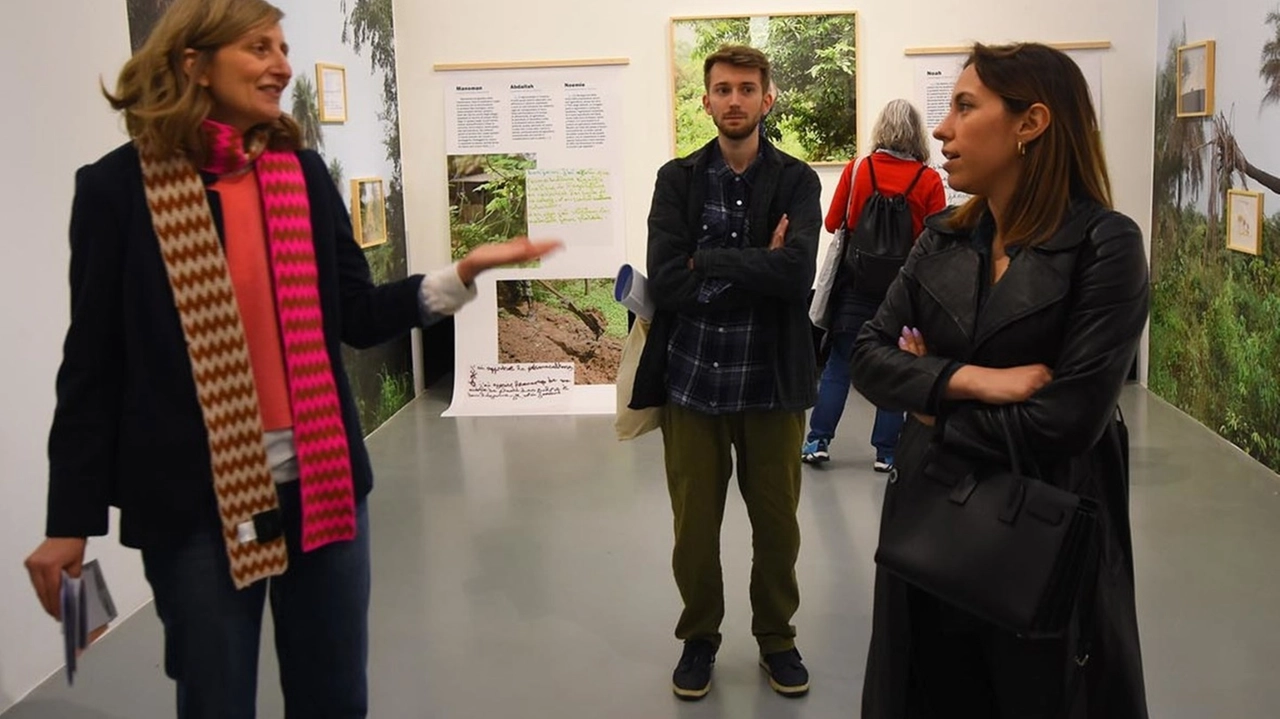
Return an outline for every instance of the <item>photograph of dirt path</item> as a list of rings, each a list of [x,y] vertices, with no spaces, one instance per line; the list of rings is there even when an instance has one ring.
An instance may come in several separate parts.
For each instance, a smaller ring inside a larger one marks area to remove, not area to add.
[[[615,382],[627,329],[627,311],[613,299],[613,278],[583,278],[550,280],[534,279],[497,281],[499,362],[506,363],[572,361],[575,365],[575,384],[611,384]]]

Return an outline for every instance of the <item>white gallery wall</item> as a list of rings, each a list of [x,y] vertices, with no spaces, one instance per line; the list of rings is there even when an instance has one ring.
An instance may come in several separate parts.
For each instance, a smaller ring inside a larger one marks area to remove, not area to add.
[[[0,39],[0,63],[10,69],[5,113],[0,114],[0,135],[6,139],[4,189],[0,194],[0,216],[6,217],[4,282],[0,282],[0,335],[6,348],[0,360],[0,469],[0,503],[4,517],[0,524],[0,713],[62,665],[60,627],[40,609],[21,562],[43,537],[47,475],[46,442],[54,405],[54,381],[69,316],[67,231],[75,170],[127,139],[97,87],[99,72],[111,83],[129,53],[128,29],[122,3],[93,0],[55,0],[47,3],[6,3]],[[120,614],[132,613],[150,597],[137,552],[120,548],[113,537],[89,541],[88,557],[99,559]]]
[[[1105,139],[1117,206],[1148,230],[1150,214],[1156,0],[1052,2],[1045,0],[918,0],[914,2],[798,0],[741,1],[715,0],[651,0],[647,2],[605,3],[580,0],[462,4],[433,1],[395,3],[410,271],[421,271],[447,262],[449,245],[445,177],[443,86],[449,75],[432,71],[435,63],[492,62],[625,57],[631,62],[623,71],[625,156],[624,201],[628,261],[642,266],[645,258],[646,220],[656,171],[671,155],[669,20],[670,16],[778,14],[815,11],[858,11],[860,27],[857,56],[861,144],[867,140],[877,111],[890,99],[915,97],[914,62],[904,54],[905,48],[1023,40],[1052,42],[1111,41],[1113,49],[1101,52]],[[823,205],[825,211],[842,168],[818,167],[824,185]]]

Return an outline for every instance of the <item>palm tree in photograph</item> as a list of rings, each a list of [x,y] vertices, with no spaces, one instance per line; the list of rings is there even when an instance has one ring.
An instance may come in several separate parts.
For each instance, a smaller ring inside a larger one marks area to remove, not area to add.
[[[327,167],[329,175],[337,188],[341,195],[344,191],[344,169],[342,163],[338,158],[335,157],[330,160]]]
[[[324,146],[323,131],[318,112],[316,85],[307,74],[300,74],[295,78],[292,93],[292,105],[290,113],[301,129],[303,146],[309,149],[321,150]]]
[[[399,115],[396,79],[394,20],[392,0],[340,0],[339,8],[344,18],[339,39],[358,54],[368,54],[371,73],[382,75],[382,109],[376,114],[383,125],[382,144],[392,169],[385,195],[385,219],[388,242],[365,251],[373,275],[379,282],[407,277],[401,170]],[[355,388],[361,407],[361,422],[367,431],[377,426],[413,397],[413,388],[409,341],[402,339],[375,349],[357,351],[343,346],[349,375]],[[377,382],[369,381],[376,376]]]
[[[1262,48],[1259,75],[1266,82],[1267,90],[1262,99],[1260,110],[1268,105],[1280,103],[1280,10],[1273,10],[1266,15],[1265,23],[1272,28],[1273,36]],[[1273,192],[1280,194],[1280,178],[1260,169],[1248,162],[1244,155],[1231,137],[1229,149],[1234,151],[1225,154],[1235,168]]]
[[[1204,149],[1207,145],[1202,121],[1197,118],[1178,118],[1176,113],[1178,88],[1177,75],[1177,48],[1185,43],[1185,27],[1179,35],[1170,39],[1164,65],[1158,77],[1156,92],[1156,143],[1155,176],[1156,196],[1171,199],[1175,208],[1181,208],[1197,199],[1204,180]]]
[[[1207,145],[1203,123],[1200,118],[1178,118],[1176,113],[1178,86],[1177,48],[1185,43],[1185,29],[1170,38],[1164,62],[1157,77],[1155,105],[1155,153],[1153,167],[1153,193],[1152,280],[1158,281],[1165,262],[1174,256],[1188,208],[1198,198],[1205,179],[1204,151]]]
[[[1218,233],[1219,200],[1224,197],[1226,192],[1235,186],[1232,179],[1233,175],[1238,177],[1242,187],[1248,189],[1248,179],[1252,179],[1272,192],[1280,194],[1280,178],[1252,164],[1234,137],[1231,120],[1220,110],[1213,119],[1213,160],[1210,178],[1207,241],[1211,247],[1216,244]],[[1260,103],[1260,110],[1271,104],[1280,104],[1280,10],[1274,10],[1266,14],[1265,23],[1272,28],[1274,36],[1263,45],[1260,57],[1259,77],[1265,82],[1267,89]]]
[[[1230,177],[1232,172],[1239,174],[1244,183],[1247,176],[1273,192],[1280,194],[1280,178],[1250,163],[1232,134],[1230,120],[1220,112],[1214,121],[1215,170],[1225,189],[1231,188]],[[1266,14],[1265,23],[1272,28],[1273,37],[1264,44],[1260,56],[1259,77],[1265,82],[1267,89],[1260,103],[1260,110],[1272,104],[1280,104],[1280,10],[1274,10]]]

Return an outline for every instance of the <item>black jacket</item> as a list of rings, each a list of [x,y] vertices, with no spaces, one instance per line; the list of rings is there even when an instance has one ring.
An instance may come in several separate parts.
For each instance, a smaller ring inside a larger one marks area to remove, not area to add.
[[[216,516],[208,442],[180,321],[145,198],[136,148],[128,143],[78,171],[71,221],[71,318],[57,380],[57,401],[49,443],[50,472],[46,534],[60,537],[104,535],[108,529],[108,504],[121,508],[121,542],[137,548],[167,541]],[[298,152],[308,189],[326,343],[341,403],[357,498],[371,489],[372,473],[340,351],[340,342],[362,349],[389,340],[420,324],[417,296],[420,275],[375,288],[362,250],[356,245],[346,208],[318,153]],[[221,236],[222,216],[217,192],[206,192]]]
[[[938,415],[934,428],[910,419],[895,455],[900,484],[918,476],[921,458],[929,446],[974,460],[1008,465],[1007,447],[995,407],[975,402],[936,402],[935,390],[953,360],[996,368],[1044,362],[1053,370],[1053,380],[1027,401],[1013,406],[1029,449],[1050,482],[1096,499],[1102,507],[1102,566],[1096,594],[1092,658],[1071,716],[1147,717],[1134,599],[1133,559],[1129,525],[1127,445],[1114,419],[1116,403],[1139,342],[1148,312],[1148,272],[1140,230],[1129,218],[1089,202],[1074,202],[1060,229],[1045,243],[1019,252],[980,308],[977,289],[988,271],[968,234],[952,232],[946,224],[949,213],[933,216],[877,314],[858,335],[852,363],[852,382],[876,406]],[[863,717],[903,717],[913,624],[905,584],[885,572],[877,571],[873,630],[863,697]],[[918,359],[896,347],[902,326],[920,329],[930,355]],[[895,485],[888,485],[882,521],[889,522],[894,506]]]
[[[678,313],[709,313],[744,307],[757,307],[759,320],[771,326],[765,334],[776,338],[774,370],[779,409],[803,409],[813,405],[816,393],[816,362],[806,304],[815,274],[817,240],[822,223],[819,179],[808,165],[765,143],[751,196],[748,239],[744,248],[696,249],[706,195],[706,179],[711,143],[691,154],[666,163],[658,172],[648,223],[647,292],[657,307],[637,372],[630,406],[634,409],[663,405],[667,400],[667,342]],[[707,304],[696,299],[703,278],[727,279],[734,285]],[[784,213],[790,218],[784,248],[769,251],[769,239]],[[688,258],[693,257],[695,269],[688,269]]]

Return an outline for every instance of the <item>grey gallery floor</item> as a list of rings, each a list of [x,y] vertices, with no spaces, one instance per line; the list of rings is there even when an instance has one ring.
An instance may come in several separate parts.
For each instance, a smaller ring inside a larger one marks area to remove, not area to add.
[[[699,704],[680,703],[669,691],[669,676],[680,649],[671,635],[679,600],[668,570],[672,531],[658,435],[620,444],[612,436],[611,416],[441,419],[447,400],[437,392],[416,400],[369,439],[378,480],[372,497],[374,581],[370,678],[371,716],[382,719],[613,718],[856,717],[868,635],[874,548],[884,477],[871,472],[870,407],[853,397],[828,466],[805,469],[801,510],[799,646],[812,672],[812,693],[795,701],[775,696],[757,667],[747,597],[751,536],[740,499],[732,493],[723,533],[728,613],[711,694]],[[1280,479],[1204,428],[1138,387],[1128,387],[1122,400],[1132,431],[1133,501],[1140,617],[1152,717],[1261,719],[1280,713],[1280,683],[1273,679],[1280,653]],[[119,625],[86,655],[74,689],[56,675],[7,713],[3,719],[139,719],[172,716],[173,688],[161,671],[161,632],[150,605]],[[260,717],[281,717],[282,703],[274,678],[274,655],[268,641],[263,648]]]

